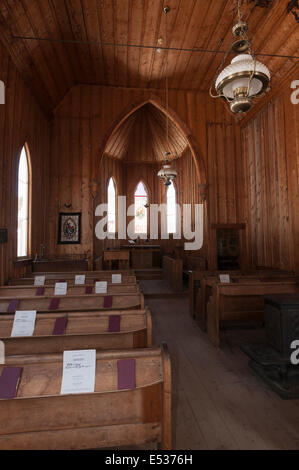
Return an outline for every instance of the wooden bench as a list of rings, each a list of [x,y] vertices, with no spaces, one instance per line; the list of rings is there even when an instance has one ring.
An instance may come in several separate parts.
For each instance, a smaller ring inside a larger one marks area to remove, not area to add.
[[[45,296],[54,296],[55,287],[47,285],[43,288],[43,293],[40,292],[38,287],[34,287],[27,285],[29,286],[10,286],[0,287],[0,297],[20,298],[25,297],[33,297],[38,295]],[[119,294],[124,293],[135,293],[139,292],[139,286],[134,284],[113,284],[109,283],[111,284],[107,284],[107,295]],[[68,284],[67,293],[68,296],[77,295],[86,295],[95,294],[95,285],[93,282],[90,286],[86,285],[76,286]]]
[[[112,282],[112,274],[122,274],[122,283],[125,284],[133,283],[136,284],[136,276],[132,272],[126,273],[116,272],[112,273],[108,272],[98,272],[92,271],[89,275],[85,272],[81,273],[80,272],[74,273],[43,273],[39,274],[45,276],[45,285],[53,285],[57,282],[61,280],[65,280],[69,283],[75,284],[75,275],[86,275],[85,283],[87,285],[93,284],[94,280]],[[25,278],[10,279],[8,284],[11,286],[30,285],[34,285],[35,277],[27,277]]]
[[[179,259],[164,255],[163,258],[163,277],[169,284],[174,291],[181,292],[183,289],[183,259]]]
[[[65,350],[90,349],[119,349],[144,348],[152,346],[152,325],[150,312],[147,308],[146,310],[122,310],[106,312],[74,313],[63,313],[37,314],[35,325],[34,335],[29,337],[11,337],[11,333],[13,325],[14,319],[12,315],[0,315],[0,340],[4,342],[5,346],[5,357],[15,355],[46,354],[62,352]],[[57,319],[67,317],[67,324],[64,334],[60,335],[52,335]],[[120,332],[109,332],[109,319],[116,316],[120,316]]]
[[[77,274],[83,275],[83,273],[87,277],[92,277],[90,278],[97,277],[103,275],[111,276],[112,274],[133,275],[134,275],[134,271],[130,269],[124,269],[122,270],[97,270],[91,271],[87,270],[87,271],[74,270],[71,272],[67,271],[63,272],[57,271],[59,272],[48,272],[46,271],[37,273],[32,273],[28,276],[30,277],[34,277],[37,275],[45,275],[49,278],[53,278],[55,279],[60,277],[64,275],[67,276],[73,277]]]
[[[88,269],[88,259],[70,259],[66,258],[60,259],[55,259],[53,256],[53,259],[42,259],[35,261],[33,261],[31,266],[33,273],[38,273],[44,271],[50,272],[55,271],[55,272],[59,271],[63,271],[63,272],[67,271],[72,272],[79,270],[83,271]]]
[[[77,312],[105,310],[144,308],[144,298],[142,293],[138,292],[139,293],[125,294],[112,294],[112,307],[106,307],[104,306],[106,294],[98,294],[70,296],[59,296],[51,297],[47,296],[39,297],[25,297],[17,299],[18,305],[11,310],[35,310],[38,312],[60,312],[64,311]],[[0,313],[11,313],[9,307],[13,298],[1,297],[0,300]],[[59,305],[55,308],[50,308],[50,304],[55,299],[59,299]]]
[[[5,365],[11,367],[23,367],[16,399],[0,399],[0,449],[13,450],[42,450],[116,448],[122,446],[136,446],[144,444],[157,443],[161,449],[171,450],[171,366],[166,344],[163,348],[97,352],[96,363],[96,377],[95,392],[87,394],[60,395],[62,376],[62,354],[19,356],[8,357]],[[136,389],[130,390],[118,390],[117,362],[124,359],[135,359]],[[1,373],[4,366],[0,366]]]
[[[210,289],[206,282],[219,282],[219,275],[224,274],[229,274],[232,281],[237,282],[242,281],[255,282],[258,280],[261,282],[272,279],[296,280],[293,273],[274,270],[266,270],[250,271],[241,273],[240,271],[228,271],[224,273],[223,271],[208,271],[200,272],[196,271],[190,272],[189,279],[189,291],[190,313],[199,323],[200,326],[205,332],[206,328],[206,306],[208,298],[210,294]]]
[[[188,271],[189,279],[188,288],[189,286],[189,308],[191,316],[195,318],[199,319],[199,313],[197,313],[201,311],[201,295],[202,281],[208,277],[214,277],[215,279],[219,279],[219,274],[223,274],[223,271],[203,271],[192,270]],[[234,275],[241,275],[241,271],[234,271]],[[226,274],[230,274],[233,272],[226,272]]]
[[[219,276],[209,277],[204,277],[201,281],[201,285],[198,291],[198,309],[196,313],[196,318],[198,321],[201,328],[206,332],[207,326],[207,303],[212,292],[211,283],[219,283]],[[231,276],[231,280],[233,284],[238,283],[255,283],[274,282],[278,281],[283,280],[283,282],[299,282],[299,278],[293,275],[291,276],[284,274],[279,275],[272,273],[272,275],[269,273],[267,277],[260,276],[255,274],[247,275],[235,276]]]
[[[207,286],[212,290],[207,303],[207,330],[210,341],[218,348],[220,344],[220,328],[222,323],[232,322],[240,324],[246,322],[250,322],[263,321],[264,315],[264,300],[262,296],[277,293],[299,293],[299,284],[298,279],[293,281],[269,281],[263,282],[250,280],[249,282],[244,281],[236,283],[222,284],[211,281],[207,281]]]

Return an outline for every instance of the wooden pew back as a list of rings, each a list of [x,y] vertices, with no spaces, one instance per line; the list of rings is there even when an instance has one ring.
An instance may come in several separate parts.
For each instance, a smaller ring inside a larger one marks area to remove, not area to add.
[[[183,259],[173,258],[169,256],[163,255],[163,277],[169,284],[174,291],[181,292],[183,289]]]
[[[200,326],[204,331],[206,330],[207,310],[207,303],[212,291],[210,286],[210,282],[219,283],[219,273],[216,275],[203,275],[195,287],[196,295],[196,307],[194,316],[198,321]],[[277,273],[274,269],[272,272],[258,271],[255,273],[244,274],[233,272],[228,272],[232,283],[244,282],[249,283],[277,281],[281,279],[285,281],[295,281],[296,279],[295,275],[281,272]]]
[[[76,312],[105,310],[104,305],[106,294],[91,294],[93,295],[59,296],[51,297],[47,296],[41,297],[25,297],[18,299],[18,306],[15,310],[35,310],[38,312],[51,312],[50,306],[52,299],[59,299],[59,307],[54,311],[65,311]],[[126,293],[112,295],[112,307],[108,307],[111,309],[127,309],[144,308],[144,298],[141,292],[128,294]],[[0,313],[11,313],[7,311],[13,298],[0,297]]]
[[[0,298],[3,297],[19,298],[26,297],[34,297],[38,291],[38,287],[31,286],[10,286],[0,287]],[[136,284],[125,284],[107,284],[107,295],[119,294],[124,293],[135,293],[139,292],[139,286]],[[95,294],[95,285],[94,283],[89,286],[76,286],[68,284],[67,293],[68,296],[77,295],[88,295]],[[44,291],[42,295],[49,296],[54,296],[55,285],[51,286],[48,285],[44,287]],[[86,287],[92,288],[91,294],[86,294]]]
[[[67,282],[71,285],[75,285],[75,276],[81,274],[86,276],[86,285],[91,285],[95,280],[111,282],[112,280],[112,274],[121,274],[121,272],[106,272],[104,271],[98,272],[94,272],[72,273],[40,273],[40,275],[44,275],[46,279],[45,281],[45,285],[54,285],[57,281],[63,280]],[[30,277],[24,278],[10,279],[9,286],[34,285],[35,275]],[[131,272],[126,273],[122,273],[122,284],[136,284],[136,276]]]
[[[295,277],[295,280],[289,281],[284,280],[263,282],[258,281],[254,282],[252,280],[235,283],[225,284],[216,283],[212,281],[207,281],[207,286],[213,291],[207,303],[207,325],[208,335],[211,341],[215,346],[219,347],[220,343],[220,330],[221,322],[228,321],[246,322],[250,321],[263,320],[263,309],[264,307],[263,296],[276,293],[299,293],[299,281]]]
[[[77,313],[63,313],[37,314],[36,318],[34,334],[30,337],[11,337],[11,333],[13,325],[14,319],[13,315],[4,315],[0,316],[0,340],[4,342],[6,356],[17,355],[48,354],[62,352],[65,350],[80,349],[119,349],[142,348],[151,347],[152,343],[152,327],[150,310],[131,310],[103,312]],[[67,325],[64,335],[53,335],[56,319],[67,317]],[[120,316],[120,332],[109,332],[109,319],[114,316]]]
[[[97,352],[95,393],[86,394],[60,395],[63,362],[62,364],[62,354],[8,357],[6,366],[15,366],[23,368],[16,399],[0,399],[0,448],[9,450],[24,449],[33,449],[37,450],[114,448],[120,446],[138,445],[156,441],[164,449],[171,449],[171,367],[166,345],[162,348],[118,351]],[[130,390],[118,390],[117,379],[117,362],[121,359],[135,359],[136,389]],[[4,366],[0,366],[1,373]]]

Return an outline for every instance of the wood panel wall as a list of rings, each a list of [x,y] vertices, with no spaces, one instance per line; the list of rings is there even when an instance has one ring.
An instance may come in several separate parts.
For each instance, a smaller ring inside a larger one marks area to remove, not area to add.
[[[254,117],[242,126],[242,147],[247,186],[245,192],[248,196],[246,204],[246,211],[248,215],[248,249],[251,265],[264,265],[276,268],[289,269],[299,271],[299,126],[299,104],[291,104],[291,82],[299,77],[293,74],[282,86],[279,93]]]
[[[153,193],[153,200],[161,200],[161,185],[156,176],[160,165],[139,164],[118,166],[114,160],[109,159],[103,160],[100,170],[101,153],[105,147],[106,140],[120,120],[133,105],[150,101],[164,103],[164,92],[145,89],[132,89],[83,85],[72,88],[56,109],[51,131],[50,218],[49,237],[47,241],[47,251],[53,253],[85,253],[91,258],[99,254],[101,245],[95,242],[93,235],[94,227],[94,220],[93,216],[94,204],[105,201],[105,193],[108,176],[113,174],[121,188],[129,195],[140,175],[144,178]],[[207,174],[201,176],[203,182],[206,176],[209,189],[208,199],[205,203],[205,246],[202,252],[214,267],[216,260],[216,242],[210,245],[211,222],[243,222],[244,210],[242,205],[244,200],[240,159],[240,155],[235,151],[239,134],[239,130],[232,116],[226,112],[222,103],[211,99],[206,93],[201,93],[171,90],[169,94],[169,106],[173,116],[187,127],[200,153]],[[57,227],[59,211],[65,211],[65,204],[72,204],[70,211],[82,211],[83,217],[82,245],[57,246]],[[178,182],[179,198],[182,202],[200,201],[199,188],[199,181],[194,162],[189,153],[177,162],[179,174]],[[90,182],[95,179],[99,182],[99,192],[94,202],[90,190]],[[241,177],[241,184],[237,181],[237,177]]]
[[[49,135],[49,126],[48,119],[41,110],[17,71],[5,49],[0,42],[0,78],[6,85],[6,101],[4,105],[0,105],[0,228],[8,228],[8,243],[0,245],[0,284],[4,283],[10,277],[24,274],[24,268],[23,263],[15,263],[17,255],[17,180],[19,156],[24,143],[27,142],[30,152],[32,168],[32,236],[31,240],[32,254],[41,253],[41,244],[45,240],[48,227],[47,208],[48,191]]]

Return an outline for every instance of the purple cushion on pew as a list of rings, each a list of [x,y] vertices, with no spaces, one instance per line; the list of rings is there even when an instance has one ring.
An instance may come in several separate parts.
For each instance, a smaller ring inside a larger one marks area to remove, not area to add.
[[[104,299],[103,307],[106,308],[111,308],[112,306],[113,301],[113,297],[111,296],[105,296]]]
[[[63,283],[67,281],[64,279],[62,279],[57,282],[62,283]]]
[[[19,304],[19,300],[17,299],[13,299],[15,300],[11,300],[7,309],[7,312],[10,313],[15,312],[18,308]]]
[[[120,315],[112,315],[110,316],[109,317],[109,326],[108,331],[111,332],[120,332],[120,319],[121,321]]]
[[[59,306],[60,300],[59,298],[52,298],[49,306],[49,310],[57,310]]]
[[[58,318],[56,319],[52,335],[64,335],[65,333],[68,320],[68,318],[66,317],[61,317],[63,318]]]
[[[129,390],[134,389],[136,388],[135,371],[135,359],[127,359],[123,360],[118,360],[117,362],[118,374],[118,390]]]
[[[92,286],[86,286],[85,291],[86,294],[92,294],[93,288]]]
[[[4,399],[15,398],[17,393],[17,389],[20,378],[22,371],[22,367],[3,367],[2,374],[0,378],[0,399]]]
[[[36,291],[35,296],[42,296],[44,295],[44,291],[45,291],[44,287],[38,287]]]
[[[94,283],[99,282],[101,281],[98,279],[94,279]]]

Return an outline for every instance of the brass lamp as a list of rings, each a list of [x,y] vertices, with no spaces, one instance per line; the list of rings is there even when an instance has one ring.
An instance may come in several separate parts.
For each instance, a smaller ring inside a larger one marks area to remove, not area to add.
[[[232,59],[231,64],[224,68],[218,75],[210,90],[210,95],[214,98],[220,97],[229,102],[231,111],[236,114],[247,112],[253,104],[253,99],[257,97],[267,90],[270,80],[270,73],[267,67],[263,64],[256,60],[251,49],[251,44],[247,36],[248,27],[246,22],[242,21],[240,9],[241,7],[241,0],[239,0],[238,6],[239,12],[239,22],[232,28],[233,37],[233,41],[223,60],[220,69],[224,63],[228,54],[232,52],[239,54]],[[213,85],[217,94],[216,96],[212,94]]]

